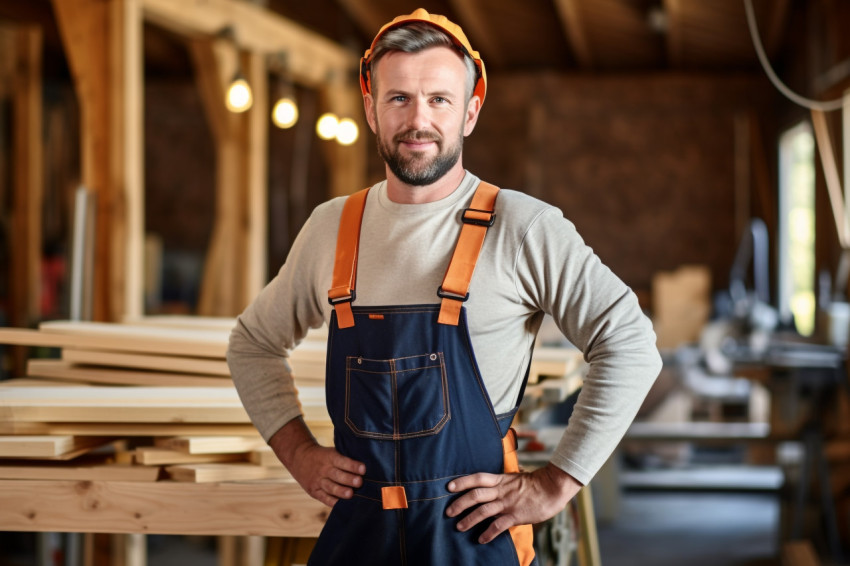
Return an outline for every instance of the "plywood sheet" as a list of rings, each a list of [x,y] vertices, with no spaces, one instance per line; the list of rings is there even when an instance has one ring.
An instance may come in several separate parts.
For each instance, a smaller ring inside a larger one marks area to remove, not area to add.
[[[125,385],[169,386],[179,387],[193,386],[212,387],[232,387],[230,380],[224,377],[153,371],[137,370],[131,370],[93,365],[77,364],[61,360],[29,360],[27,367],[27,376],[32,377],[42,377],[57,380],[96,384]]]

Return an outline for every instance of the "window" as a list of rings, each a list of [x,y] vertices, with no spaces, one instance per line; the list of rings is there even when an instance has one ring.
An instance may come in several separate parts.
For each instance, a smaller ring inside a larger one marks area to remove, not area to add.
[[[779,157],[779,210],[780,214],[779,229],[779,305],[781,320],[786,321],[793,319],[799,332],[804,335],[811,335],[814,330],[816,302],[815,289],[815,180],[814,141],[810,125],[803,122],[785,132],[780,138]]]

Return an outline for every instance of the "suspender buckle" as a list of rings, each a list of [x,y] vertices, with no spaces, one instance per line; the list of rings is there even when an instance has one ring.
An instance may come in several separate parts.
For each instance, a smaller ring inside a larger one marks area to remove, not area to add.
[[[335,306],[340,303],[353,302],[356,298],[356,292],[352,289],[349,295],[336,298],[329,297],[328,301],[331,306]]]
[[[494,224],[496,216],[495,212],[487,210],[475,209],[470,207],[463,210],[461,219],[464,224],[469,224],[479,226],[490,227]]]
[[[466,302],[469,297],[468,291],[465,296],[446,291],[444,291],[442,285],[438,288],[437,295],[441,298],[456,300],[462,302]]]

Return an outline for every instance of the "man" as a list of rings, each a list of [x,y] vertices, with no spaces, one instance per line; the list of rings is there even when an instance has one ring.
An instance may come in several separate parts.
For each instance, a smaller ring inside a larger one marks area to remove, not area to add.
[[[661,367],[653,333],[632,292],[599,261],[557,209],[522,194],[493,187],[462,169],[462,139],[473,131],[487,90],[484,65],[457,25],[420,9],[383,26],[361,63],[365,112],[386,166],[386,180],[365,191],[318,206],[304,226],[279,274],[239,318],[227,352],[233,378],[252,420],[287,468],[309,494],[333,508],[311,559],[311,564],[406,564],[411,565],[534,564],[530,525],[553,517],[597,471],[620,440]],[[568,428],[548,465],[531,473],[519,472],[510,424],[524,388],[533,343],[544,313],[551,314],[567,338],[583,350],[590,367]],[[318,446],[302,419],[286,357],[308,330],[328,323],[327,404],[335,429],[335,448]]]

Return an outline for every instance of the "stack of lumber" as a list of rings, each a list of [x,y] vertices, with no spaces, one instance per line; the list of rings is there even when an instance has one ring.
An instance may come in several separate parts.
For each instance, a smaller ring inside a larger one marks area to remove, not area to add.
[[[257,433],[244,410],[229,375],[225,355],[232,319],[151,317],[124,324],[65,322],[44,323],[38,330],[0,328],[0,344],[57,348],[58,359],[30,359],[26,376],[0,382],[0,479],[16,479],[210,482],[287,478],[287,473]],[[290,356],[306,421],[322,443],[332,443],[332,429],[324,401],[325,346],[321,331],[308,337]]]

